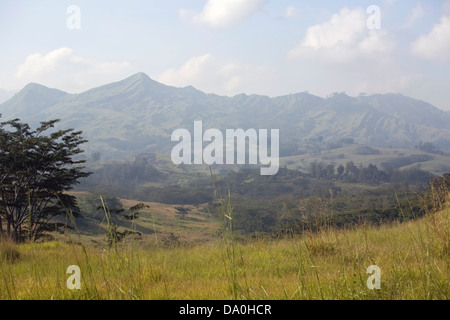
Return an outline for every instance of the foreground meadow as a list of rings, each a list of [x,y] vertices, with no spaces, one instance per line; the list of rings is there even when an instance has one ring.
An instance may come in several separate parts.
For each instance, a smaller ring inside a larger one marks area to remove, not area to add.
[[[337,230],[328,228],[321,232],[281,239],[263,239],[244,241],[236,241],[231,238],[222,238],[202,245],[162,247],[157,244],[141,244],[132,242],[111,248],[93,248],[82,245],[59,242],[13,244],[1,243],[0,280],[0,299],[230,299],[445,299],[449,299],[449,208],[434,214],[429,214],[418,220],[400,224],[385,225],[380,227],[360,226],[351,230]],[[81,289],[68,290],[67,280],[72,275],[65,272],[70,265],[79,265],[81,272]],[[369,289],[367,267],[377,265],[381,272],[381,289]]]

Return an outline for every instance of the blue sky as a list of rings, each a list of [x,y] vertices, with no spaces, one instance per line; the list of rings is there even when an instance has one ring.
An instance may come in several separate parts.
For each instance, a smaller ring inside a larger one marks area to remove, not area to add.
[[[144,72],[157,81],[179,87],[191,85],[204,92],[231,95],[242,93],[275,96],[306,91],[320,96],[343,91],[350,95],[397,92],[429,102],[442,109],[450,110],[450,0],[415,1],[411,0],[350,1],[244,0],[175,0],[157,1],[131,0],[125,1],[107,0],[33,1],[1,0],[0,5],[0,89],[17,90],[32,81],[74,93],[122,79],[138,72]],[[368,28],[368,22],[381,21],[380,28]],[[375,11],[366,12],[370,6],[377,6],[380,11],[379,17]],[[80,14],[66,9],[76,5]]]

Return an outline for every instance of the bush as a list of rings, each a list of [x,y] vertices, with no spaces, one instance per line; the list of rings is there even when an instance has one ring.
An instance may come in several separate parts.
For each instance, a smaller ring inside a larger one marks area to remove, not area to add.
[[[0,260],[5,261],[9,263],[14,263],[20,260],[20,253],[17,248],[14,244],[8,241],[1,241],[0,244]]]

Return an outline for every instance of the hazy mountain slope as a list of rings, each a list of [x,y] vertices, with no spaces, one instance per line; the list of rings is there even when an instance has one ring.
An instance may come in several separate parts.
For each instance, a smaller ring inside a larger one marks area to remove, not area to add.
[[[20,118],[25,117],[31,120],[36,120],[31,117],[38,117],[48,108],[56,104],[61,99],[70,94],[56,89],[51,89],[39,84],[31,83],[27,85],[10,99],[4,103],[0,105],[0,113],[10,118],[16,117]]]
[[[387,114],[401,118],[410,123],[440,129],[450,129],[450,122],[448,117],[448,113],[435,107],[428,103],[398,94],[384,94],[386,95],[377,94],[367,97],[360,97],[361,100],[366,101],[379,110]]]
[[[344,94],[334,94],[325,99],[306,93],[301,93],[271,98],[266,96],[241,94],[231,97],[206,94],[192,87],[177,88],[158,83],[141,72],[124,80],[95,88],[79,94],[70,94],[35,84],[29,84],[11,99],[0,106],[3,119],[18,117],[30,123],[57,118],[61,119],[61,126],[82,130],[89,143],[85,148],[88,152],[98,151],[107,156],[117,157],[149,151],[169,153],[174,144],[169,138],[174,129],[185,128],[192,132],[194,120],[202,120],[204,129],[211,128],[225,129],[230,128],[279,129],[282,141],[317,139],[324,141],[334,141],[344,138],[352,138],[355,142],[382,147],[412,147],[420,141],[430,141],[450,149],[450,114],[440,110],[427,103],[397,94],[350,97]]]

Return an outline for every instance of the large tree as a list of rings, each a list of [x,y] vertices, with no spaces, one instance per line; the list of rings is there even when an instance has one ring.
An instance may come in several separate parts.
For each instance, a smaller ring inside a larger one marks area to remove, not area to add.
[[[81,131],[74,131],[73,129],[61,130],[53,129],[58,120],[43,122],[33,131],[27,123],[21,123],[19,119],[9,121],[0,123],[0,236],[9,238],[16,242],[28,239],[34,241],[43,235],[55,222],[54,218],[65,213],[69,210],[77,212],[76,198],[66,193],[80,178],[87,177],[90,173],[84,171],[83,160],[76,160],[76,156],[84,152],[78,147],[87,141],[81,137]]]

